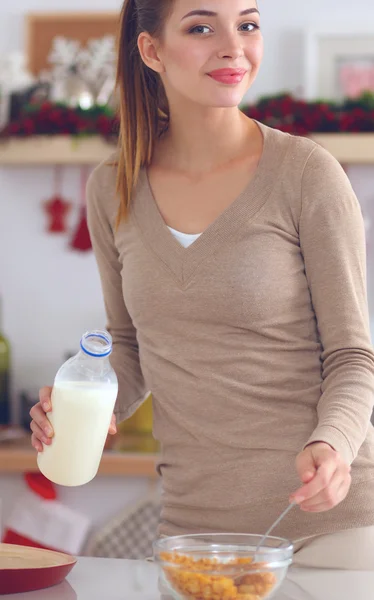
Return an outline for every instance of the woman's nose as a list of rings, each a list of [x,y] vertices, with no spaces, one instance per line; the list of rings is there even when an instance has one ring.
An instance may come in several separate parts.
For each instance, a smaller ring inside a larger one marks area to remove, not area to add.
[[[237,36],[231,36],[226,38],[223,44],[222,43],[218,52],[218,58],[226,58],[236,60],[234,59],[240,58],[244,54],[241,41]]]

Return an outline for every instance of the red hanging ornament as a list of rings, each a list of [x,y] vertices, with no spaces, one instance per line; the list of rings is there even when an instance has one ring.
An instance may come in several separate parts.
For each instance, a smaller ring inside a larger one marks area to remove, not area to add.
[[[87,223],[86,204],[86,188],[88,177],[87,169],[82,167],[81,172],[81,197],[80,218],[78,224],[70,244],[71,248],[84,252],[90,250],[92,247],[90,236]]]
[[[53,197],[44,203],[45,210],[49,218],[49,222],[46,230],[51,233],[61,233],[66,232],[67,228],[65,221],[71,207],[70,203],[64,200],[61,194],[61,171],[60,167],[56,167],[54,180],[55,190]]]

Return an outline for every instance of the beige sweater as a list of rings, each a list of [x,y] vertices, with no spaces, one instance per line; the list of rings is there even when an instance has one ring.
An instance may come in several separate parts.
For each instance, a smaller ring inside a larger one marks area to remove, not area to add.
[[[147,390],[152,390],[154,405],[154,435],[163,445],[159,468],[163,483],[162,534],[204,531],[222,531],[262,533],[287,505],[289,494],[300,486],[295,467],[295,457],[308,441],[326,441],[352,463],[353,484],[348,498],[336,510],[316,515],[293,510],[275,532],[293,539],[343,529],[374,524],[374,437],[370,419],[373,405],[374,355],[370,341],[366,298],[364,229],[359,205],[344,171],[331,155],[308,139],[291,136],[261,125],[265,140],[263,154],[255,177],[242,193],[188,249],[182,248],[164,223],[151,192],[144,169],[134,195],[130,219],[113,233],[118,203],[115,193],[115,167],[102,163],[91,176],[88,187],[88,215],[92,240],[101,278],[110,332],[114,339],[113,365],[120,381],[116,413],[120,421],[130,416],[140,404]]]

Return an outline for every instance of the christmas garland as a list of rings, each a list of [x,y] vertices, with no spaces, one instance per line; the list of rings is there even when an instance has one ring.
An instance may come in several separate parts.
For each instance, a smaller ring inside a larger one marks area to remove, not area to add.
[[[347,99],[341,103],[330,102],[321,100],[309,102],[294,98],[288,93],[262,98],[255,104],[242,107],[243,113],[265,124],[292,134],[307,135],[312,133],[355,132],[374,132],[374,93],[368,92],[355,100]],[[17,120],[9,123],[0,133],[1,138],[18,137],[26,137],[40,135],[70,135],[74,136],[91,135],[100,135],[107,139],[116,139],[118,134],[118,120],[114,111],[108,107],[96,106],[90,109],[73,108],[63,105],[46,102],[40,105],[29,105],[24,107],[21,114]]]
[[[15,137],[26,137],[42,135],[68,135],[75,136],[100,135],[106,138],[117,137],[118,131],[118,121],[115,112],[107,106],[95,106],[89,109],[74,108],[61,104],[55,104],[48,102],[38,105],[29,105],[24,107],[21,114],[18,119],[11,122],[0,132],[0,137],[4,138]]]
[[[288,94],[283,94],[273,97],[267,97],[260,99],[258,103],[244,108],[244,112],[249,116],[273,127],[292,134],[303,135],[314,133],[374,132],[374,93],[366,92],[357,99],[347,99],[340,103],[318,100],[313,102],[309,102],[297,99]]]

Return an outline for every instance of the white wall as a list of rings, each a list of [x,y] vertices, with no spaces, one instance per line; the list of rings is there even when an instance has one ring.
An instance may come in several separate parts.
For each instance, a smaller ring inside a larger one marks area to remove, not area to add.
[[[3,322],[12,343],[15,388],[20,389],[32,389],[51,382],[56,370],[63,360],[66,351],[75,351],[81,335],[86,329],[105,326],[105,318],[96,266],[92,252],[82,253],[71,250],[68,246],[72,234],[46,234],[47,217],[42,204],[53,192],[53,169],[34,169],[2,168],[0,174],[0,288],[4,299]],[[73,229],[78,220],[80,189],[79,170],[70,168],[65,171],[64,196],[72,201],[73,207],[68,222]]]
[[[4,298],[4,324],[13,346],[14,377],[16,390],[37,388],[52,381],[54,373],[61,362],[65,351],[75,350],[81,333],[87,329],[104,325],[104,314],[98,277],[92,253],[82,255],[67,248],[69,236],[51,236],[45,232],[46,217],[41,204],[53,191],[53,169],[0,168],[0,293]],[[250,96],[257,96],[286,89],[298,90],[303,80],[303,31],[309,27],[335,28],[338,23],[352,26],[374,22],[374,3],[364,0],[358,0],[353,4],[347,0],[320,0],[313,3],[299,0],[260,0],[266,48],[265,58],[261,74]],[[68,11],[115,10],[121,6],[119,0],[51,0],[14,0],[10,3],[0,2],[0,53],[22,48],[24,41],[24,16],[26,12],[64,10]],[[367,209],[374,200],[373,186],[374,170],[367,168],[352,168],[352,181]],[[69,220],[71,227],[76,223],[80,191],[79,170],[70,168],[65,170],[64,194],[76,204]]]
[[[357,0],[353,3],[348,0],[258,0],[262,21],[261,25],[265,39],[265,57],[261,73],[258,80],[258,86],[254,86],[253,92],[250,97],[260,94],[276,93],[282,90],[300,91],[304,77],[303,59],[304,43],[304,33],[309,29],[316,30],[321,29],[333,32],[340,29],[346,29],[350,31],[365,29],[374,23],[374,3],[369,0]]]

